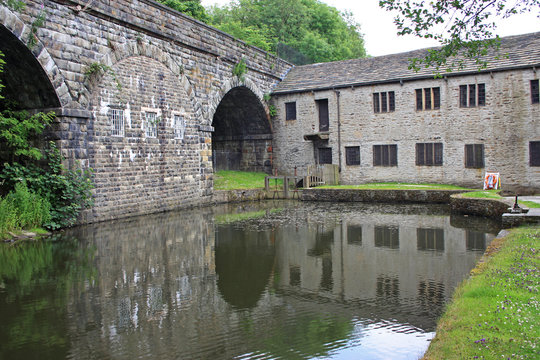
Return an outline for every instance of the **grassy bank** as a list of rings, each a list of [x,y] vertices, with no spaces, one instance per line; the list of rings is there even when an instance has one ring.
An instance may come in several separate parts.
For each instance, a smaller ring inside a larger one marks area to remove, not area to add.
[[[540,335],[540,305],[538,298],[540,279],[540,258],[539,254],[540,226],[514,229],[504,238],[494,240],[487,251],[488,257],[473,270],[471,278],[463,282],[455,292],[453,300],[440,320],[436,335],[423,359],[540,359],[539,339]]]
[[[469,191],[471,190],[463,187],[451,185],[441,184],[425,184],[403,183],[388,182],[386,183],[370,183],[355,185],[330,185],[322,186],[319,188],[336,189],[357,189],[372,190],[376,189],[387,190],[459,190]]]
[[[504,199],[499,194],[500,190],[483,190],[481,191],[477,191],[464,193],[462,196],[466,198],[479,198],[500,199]],[[521,201],[518,196],[518,205],[529,208],[540,208],[540,204],[532,201],[522,200]]]

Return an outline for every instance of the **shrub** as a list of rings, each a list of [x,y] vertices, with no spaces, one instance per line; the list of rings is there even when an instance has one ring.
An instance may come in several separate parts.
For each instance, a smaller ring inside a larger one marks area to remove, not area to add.
[[[26,184],[23,180],[15,185],[15,190],[11,192],[4,198],[0,200],[0,234],[4,236],[9,231],[39,227],[51,220],[50,205],[48,201],[37,194],[31,191],[27,188]]]
[[[49,149],[45,151],[45,155],[48,161],[48,169],[43,169],[31,164],[29,165],[22,165],[18,163],[8,164],[4,164],[4,169],[0,176],[5,182],[8,187],[15,187],[17,183],[23,180],[31,190],[38,194],[50,203],[50,219],[44,223],[44,226],[50,229],[56,229],[73,225],[82,209],[92,206],[93,202],[91,191],[93,187],[91,180],[91,170],[85,170],[77,169],[73,170],[65,168],[62,163],[63,158],[53,141],[52,141],[49,145]]]

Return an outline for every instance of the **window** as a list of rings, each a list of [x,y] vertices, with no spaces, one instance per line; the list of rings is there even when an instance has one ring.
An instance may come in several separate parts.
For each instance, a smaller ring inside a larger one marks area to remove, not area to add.
[[[416,166],[442,166],[443,162],[443,143],[416,143]]]
[[[329,131],[329,118],[328,103],[328,99],[321,99],[316,101],[319,117],[319,131],[323,132],[324,131]]]
[[[362,227],[358,225],[348,225],[347,230],[347,243],[349,244],[361,246],[362,244]]]
[[[175,139],[182,139],[184,138],[185,130],[186,127],[185,120],[182,116],[178,114],[174,114],[174,133]]]
[[[332,149],[330,148],[320,148],[318,149],[319,157],[319,164],[332,164]]]
[[[381,226],[375,226],[374,233],[375,243],[375,247],[384,247],[392,249],[399,249],[399,228],[395,227]]]
[[[373,145],[373,166],[397,166],[397,145]]]
[[[296,102],[287,102],[289,103],[285,103],[286,116],[286,120],[296,120]]]
[[[540,141],[531,141],[529,144],[529,154],[530,166],[540,166]]]
[[[444,229],[431,229],[417,228],[417,249],[424,251],[429,250],[444,251]]]
[[[466,250],[471,251],[485,251],[486,249],[486,242],[485,235],[484,233],[471,230],[467,230],[466,233]]]
[[[395,94],[393,90],[389,92],[383,92],[373,93],[373,104],[375,113],[380,113],[391,112],[395,111]]]
[[[471,84],[467,85],[460,85],[460,107],[468,107],[485,106],[485,84]]]
[[[120,137],[124,136],[124,111],[123,109],[115,108],[110,108],[108,112],[108,115],[112,130],[111,135],[114,136],[120,136]]]
[[[540,103],[539,84],[539,80],[537,79],[530,81],[531,93],[531,98],[532,104],[536,104]]]
[[[465,168],[484,168],[484,144],[465,144]]]
[[[360,165],[360,147],[358,146],[352,146],[350,147],[345,147],[346,163],[346,165]]]
[[[301,284],[301,270],[299,266],[290,266],[289,271],[289,282],[290,286],[300,286]]]
[[[146,137],[153,138],[157,137],[157,132],[158,122],[159,118],[157,116],[157,112],[144,112],[144,128]]]
[[[437,88],[432,88],[416,89],[416,110],[420,111],[425,110],[440,109],[440,87],[435,87]]]

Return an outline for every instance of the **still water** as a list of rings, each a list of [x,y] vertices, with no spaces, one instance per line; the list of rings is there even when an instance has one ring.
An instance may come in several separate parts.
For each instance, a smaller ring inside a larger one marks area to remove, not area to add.
[[[497,225],[485,219],[450,215],[446,206],[342,204],[289,202],[266,202],[254,204],[234,204],[143,217],[82,227],[54,236],[48,241],[0,247],[0,359],[393,359],[419,359],[434,335],[437,320],[457,284],[465,278],[497,231]]]

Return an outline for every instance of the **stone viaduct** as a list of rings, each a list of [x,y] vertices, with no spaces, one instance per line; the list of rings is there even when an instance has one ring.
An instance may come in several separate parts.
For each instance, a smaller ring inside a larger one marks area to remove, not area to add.
[[[272,168],[272,132],[268,106],[263,97],[289,72],[292,65],[257,48],[252,47],[222,32],[150,0],[46,0],[40,1],[25,1],[26,8],[16,11],[0,4],[0,47],[6,63],[1,79],[4,85],[3,96],[16,100],[21,108],[35,111],[52,110],[57,114],[57,120],[46,140],[56,141],[70,166],[80,165],[94,169],[95,207],[85,214],[84,222],[92,222],[143,214],[210,202],[213,196],[213,170],[222,168],[268,171]]]

